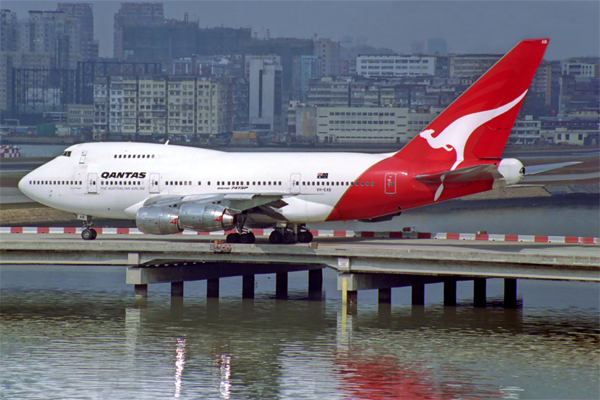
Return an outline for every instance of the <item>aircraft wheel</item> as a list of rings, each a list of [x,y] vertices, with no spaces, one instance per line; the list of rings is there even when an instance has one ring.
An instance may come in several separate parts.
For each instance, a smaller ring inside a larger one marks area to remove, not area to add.
[[[283,234],[283,243],[288,244],[293,244],[297,242],[295,235],[291,232],[287,231]]]
[[[82,230],[81,235],[82,239],[85,240],[93,240],[96,238],[97,234],[97,233],[95,230],[86,228]]]
[[[226,240],[227,243],[240,243],[240,239],[241,235],[238,233],[234,233],[227,235]]]
[[[240,243],[250,244],[255,243],[255,236],[252,232],[248,232],[241,235],[240,236]]]
[[[276,231],[274,231],[270,234],[269,239],[270,243],[273,244],[281,244],[283,241],[283,236],[280,232]]]
[[[312,242],[313,238],[313,236],[311,232],[309,231],[302,231],[298,233],[298,241],[301,243],[308,243]]]

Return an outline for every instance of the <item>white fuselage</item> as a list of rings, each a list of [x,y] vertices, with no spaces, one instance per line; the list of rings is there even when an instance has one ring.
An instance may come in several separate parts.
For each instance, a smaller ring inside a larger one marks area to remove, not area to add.
[[[280,210],[289,222],[318,222],[326,220],[333,208],[352,183],[356,181],[364,171],[391,154],[329,153],[232,153],[187,147],[130,142],[126,143],[91,143],[74,145],[65,150],[64,154],[28,174],[19,184],[21,191],[34,200],[54,208],[79,214],[107,218],[134,219],[138,210],[148,198],[157,195],[171,195],[194,196],[222,194],[268,194],[283,195],[287,205]]]

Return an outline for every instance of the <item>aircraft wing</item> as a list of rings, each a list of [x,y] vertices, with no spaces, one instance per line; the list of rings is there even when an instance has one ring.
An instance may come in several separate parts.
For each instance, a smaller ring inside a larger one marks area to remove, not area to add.
[[[416,176],[415,179],[425,183],[449,184],[453,183],[460,184],[464,184],[476,181],[498,179],[502,178],[502,176],[494,165],[487,165],[480,165],[432,174],[425,174]]]
[[[232,214],[238,214],[250,209],[258,207],[280,209],[288,204],[282,199],[284,195],[280,193],[262,193],[260,194],[245,193],[241,194],[214,194],[192,195],[180,196],[182,195],[161,195],[153,196],[144,201],[143,207],[151,207],[176,206],[184,203],[213,204],[218,204],[229,209]]]

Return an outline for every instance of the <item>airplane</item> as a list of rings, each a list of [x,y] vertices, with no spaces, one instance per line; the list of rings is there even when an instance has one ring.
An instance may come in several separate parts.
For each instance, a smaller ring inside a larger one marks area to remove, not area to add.
[[[84,225],[81,236],[86,241],[97,237],[91,218],[134,219],[138,229],[146,234],[162,235],[175,234],[187,229],[202,232],[235,230],[225,239],[229,243],[254,243],[256,239],[250,228],[274,228],[269,237],[270,244],[310,243],[313,237],[305,224],[322,222],[357,220],[373,222],[389,220],[406,210],[519,183],[525,173],[523,165],[518,159],[502,159],[501,155],[535,72],[542,60],[549,39],[522,40],[399,151],[380,154],[340,152],[316,153],[236,153],[164,144],[122,142],[86,143],[70,146],[61,155],[26,175],[19,183],[19,189],[30,198],[50,207],[78,214]]]

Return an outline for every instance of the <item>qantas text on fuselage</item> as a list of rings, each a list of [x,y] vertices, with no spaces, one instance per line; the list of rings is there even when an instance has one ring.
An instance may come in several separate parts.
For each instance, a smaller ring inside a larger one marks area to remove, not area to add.
[[[186,229],[200,231],[232,230],[226,239],[230,242],[252,243],[255,239],[250,228],[274,228],[269,240],[273,243],[311,242],[312,236],[306,228],[307,223],[342,220],[357,220],[377,221],[389,219],[405,210],[517,183],[523,177],[523,164],[515,159],[502,159],[501,155],[528,88],[548,44],[547,38],[521,41],[400,151],[381,154],[335,153],[229,153],[212,150],[144,143],[88,143],[71,146],[60,156],[25,176],[18,185],[21,191],[33,199],[48,206],[78,214],[84,222],[83,239],[95,239],[96,233],[91,226],[92,217],[133,219],[141,231],[151,234],[174,234]]]

